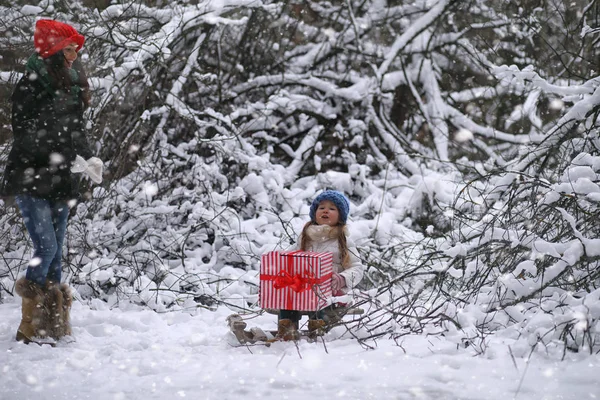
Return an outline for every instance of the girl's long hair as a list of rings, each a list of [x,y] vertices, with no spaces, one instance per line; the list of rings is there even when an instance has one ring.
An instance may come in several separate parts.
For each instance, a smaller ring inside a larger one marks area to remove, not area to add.
[[[79,82],[73,82],[68,68],[65,64],[65,57],[62,50],[44,59],[51,85],[56,89],[64,91],[66,93],[71,93],[71,89],[75,84],[81,88],[81,99],[86,109],[90,104],[91,96],[87,76],[80,61],[78,59],[73,62],[72,67],[78,72]]]
[[[337,229],[332,229],[332,238],[337,238],[341,265],[344,269],[349,268],[351,264],[349,251],[347,243],[346,232],[346,224],[340,224],[335,227]],[[300,238],[300,250],[307,251],[311,243],[311,240],[307,233],[307,229],[312,225],[318,225],[314,222],[309,220],[304,226],[301,233]]]

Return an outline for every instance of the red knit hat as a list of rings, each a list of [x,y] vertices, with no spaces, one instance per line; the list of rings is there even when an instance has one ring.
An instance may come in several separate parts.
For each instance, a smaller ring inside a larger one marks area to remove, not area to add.
[[[34,37],[34,42],[35,48],[42,58],[47,58],[61,50],[72,43],[77,43],[77,52],[82,48],[85,38],[69,25],[58,21],[43,19],[36,22]]]

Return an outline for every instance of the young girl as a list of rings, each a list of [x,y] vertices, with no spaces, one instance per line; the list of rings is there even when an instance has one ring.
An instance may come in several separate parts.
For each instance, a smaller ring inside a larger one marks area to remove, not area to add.
[[[333,252],[333,266],[332,287],[333,295],[338,296],[342,295],[361,281],[364,273],[364,268],[352,243],[347,240],[346,233],[346,224],[349,211],[349,201],[342,193],[332,190],[327,190],[316,197],[311,204],[309,215],[311,220],[305,224],[299,239],[298,249],[303,251],[324,252]],[[295,340],[299,339],[298,327],[302,312],[294,310],[280,310],[278,322],[278,338],[285,340]],[[320,334],[325,326],[325,322],[322,318],[322,311],[309,314],[308,330],[313,335]]]
[[[12,96],[12,127],[14,140],[0,188],[0,196],[16,201],[33,244],[34,256],[27,269],[26,276],[16,282],[16,292],[23,298],[21,323],[17,331],[16,339],[27,343],[45,337],[59,338],[70,334],[69,316],[71,301],[71,296],[67,284],[60,284],[62,248],[68,220],[70,200],[78,197],[79,178],[72,173],[72,164],[78,157],[94,166],[93,176],[96,183],[101,182],[102,162],[93,156],[85,136],[83,112],[90,102],[89,85],[81,63],[77,60],[79,51],[84,43],[84,37],[69,25],[57,21],[44,19],[37,21],[34,36],[35,53],[29,57],[23,76],[18,83]]]

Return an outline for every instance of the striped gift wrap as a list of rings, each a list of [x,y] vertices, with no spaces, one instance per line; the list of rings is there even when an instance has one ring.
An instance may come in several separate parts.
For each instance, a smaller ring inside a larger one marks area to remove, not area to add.
[[[329,252],[323,253],[298,251],[286,252],[273,251],[262,255],[260,271],[260,288],[259,297],[261,307],[267,309],[280,309],[304,311],[317,311],[328,305],[327,300],[332,296],[331,279],[333,268],[333,254]]]

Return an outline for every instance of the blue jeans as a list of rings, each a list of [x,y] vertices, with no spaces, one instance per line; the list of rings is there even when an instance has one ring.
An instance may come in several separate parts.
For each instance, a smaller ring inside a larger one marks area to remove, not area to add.
[[[69,212],[69,207],[65,201],[51,200],[33,197],[28,195],[18,195],[15,199],[20,211],[34,247],[34,254],[26,272],[26,279],[44,287],[47,279],[56,282],[60,282],[62,270],[61,264],[62,250]]]

